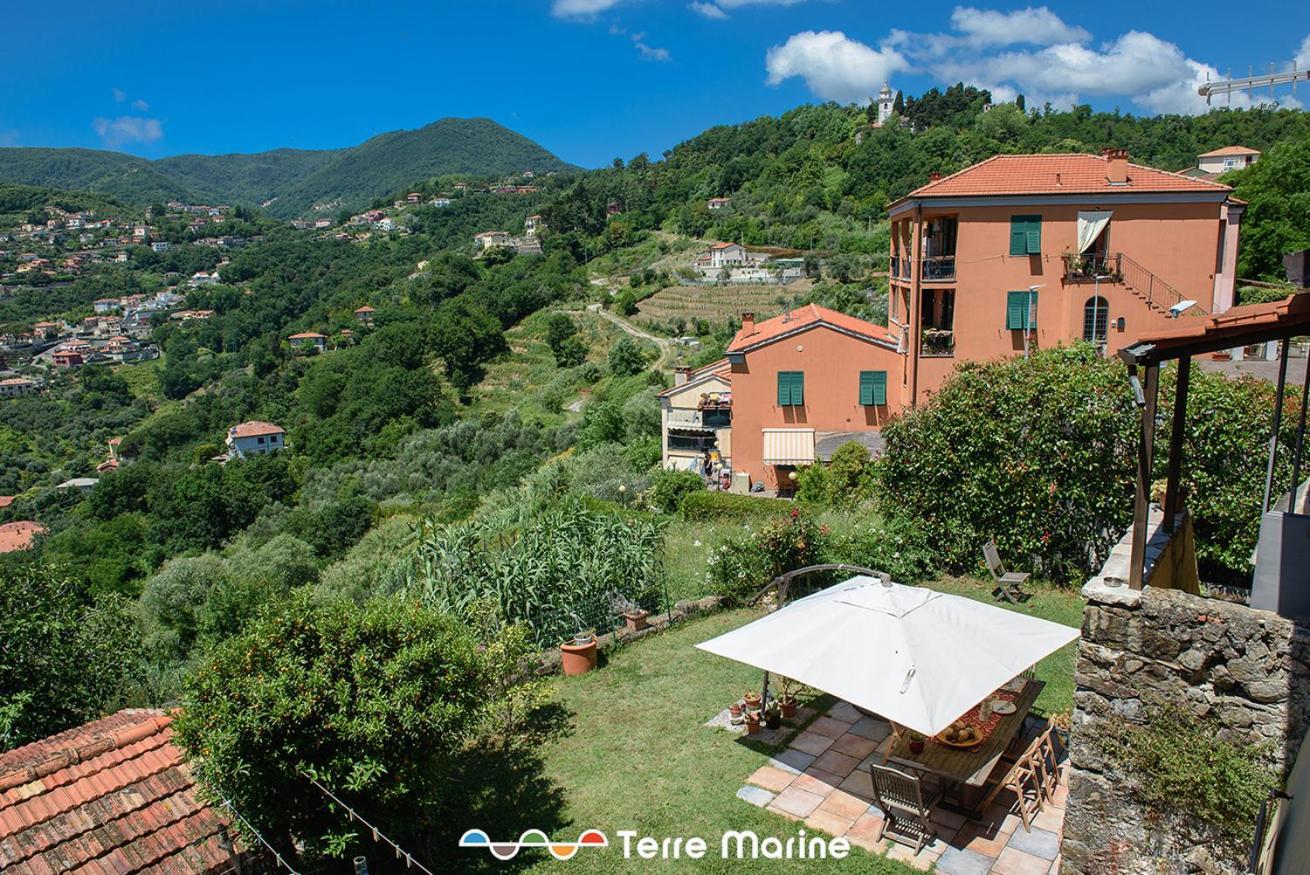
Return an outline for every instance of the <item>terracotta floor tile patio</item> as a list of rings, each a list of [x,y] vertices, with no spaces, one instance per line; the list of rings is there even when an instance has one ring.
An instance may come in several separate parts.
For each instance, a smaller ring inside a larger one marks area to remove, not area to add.
[[[803,820],[808,828],[847,838],[855,846],[902,861],[924,872],[934,866],[944,875],[1045,875],[1059,870],[1059,852],[1067,793],[1067,770],[1062,767],[1058,784],[1049,803],[1037,814],[1030,831],[1010,809],[1014,797],[1006,790],[975,821],[943,808],[934,809],[931,816],[938,837],[916,855],[912,848],[877,836],[883,824],[882,813],[872,805],[872,781],[867,767],[870,760],[882,761],[890,729],[884,721],[862,715],[845,703],[838,703],[790,742],[788,749],[754,771],[738,794],[744,800],[792,820]]]

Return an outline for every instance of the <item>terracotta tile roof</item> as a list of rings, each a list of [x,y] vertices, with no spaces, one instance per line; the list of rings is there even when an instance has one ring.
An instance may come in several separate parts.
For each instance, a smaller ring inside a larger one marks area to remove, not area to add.
[[[661,391],[656,395],[663,397],[682,390],[689,384],[709,376],[719,376],[731,384],[731,366],[727,359],[723,358],[709,364],[693,370],[688,373],[686,382]]]
[[[366,313],[370,313],[375,312],[375,308],[365,305],[360,307],[353,311],[356,314]]]
[[[228,432],[229,436],[235,438],[254,437],[273,434],[284,434],[284,429],[277,425],[266,421],[246,421],[230,428]]]
[[[128,709],[0,755],[0,870],[45,873],[72,871],[94,873],[184,872],[217,874],[237,871],[238,864],[256,861],[222,811],[199,801],[187,762],[172,740],[171,717],[154,709]]]
[[[734,242],[720,242],[714,244],[709,248],[712,250],[717,250],[729,248],[735,246],[739,246],[742,245]]]
[[[1131,192],[1227,192],[1232,190],[1225,185],[1132,163],[1128,163],[1128,184],[1111,186],[1107,176],[1107,159],[1103,156],[1087,154],[1026,154],[1022,155],[998,155],[918,188],[896,202],[919,197],[1056,194],[1101,194]]]
[[[291,340],[302,340],[325,339],[325,335],[312,332],[304,332],[291,335],[288,339]]]
[[[727,348],[726,352],[740,352],[766,344],[799,331],[822,324],[875,341],[891,343],[895,342],[886,328],[849,315],[814,304],[809,304],[786,315],[781,315],[755,324],[753,331],[747,334],[744,328],[738,332]]]
[[[1227,146],[1201,154],[1199,157],[1203,158],[1208,157],[1217,157],[1243,155],[1260,155],[1261,151],[1241,146]]]
[[[15,501],[16,496],[10,495],[0,495],[0,510],[9,506]]]
[[[20,551],[29,549],[37,535],[45,534],[49,531],[45,526],[30,520],[23,520],[0,525],[0,554]]]
[[[1284,327],[1289,335],[1310,333],[1310,293],[1288,296],[1283,300],[1232,308],[1216,315],[1203,318],[1182,316],[1166,329],[1154,331],[1132,344],[1128,351],[1148,350],[1141,358],[1159,360],[1185,354],[1188,347],[1220,341],[1229,342],[1229,346],[1245,346],[1247,335]]]

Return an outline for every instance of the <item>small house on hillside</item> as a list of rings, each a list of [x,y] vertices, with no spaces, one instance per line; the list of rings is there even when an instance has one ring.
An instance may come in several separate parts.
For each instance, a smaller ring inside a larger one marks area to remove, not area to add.
[[[0,525],[0,554],[21,551],[30,549],[36,537],[48,533],[48,528],[32,520],[21,520]],[[0,778],[0,792],[4,789],[3,778]],[[4,758],[0,758],[2,764]]]
[[[504,231],[498,231],[493,230],[479,233],[474,236],[474,241],[481,253],[493,248],[510,246],[512,242],[512,235]]]
[[[707,202],[707,206],[709,210],[719,210],[730,206],[731,202],[731,198],[725,197],[715,197],[709,199]]]
[[[1241,146],[1228,146],[1198,155],[1197,167],[1201,172],[1209,174],[1221,174],[1234,170],[1243,169],[1257,162],[1261,155],[1260,151]]]
[[[311,352],[323,352],[326,348],[326,335],[314,332],[302,332],[289,336],[288,341],[294,347],[302,351]]]
[[[253,455],[262,455],[277,452],[286,448],[284,429],[273,423],[262,421],[248,421],[229,428],[226,441],[228,459],[243,459]]]
[[[361,325],[371,325],[376,311],[371,306],[365,305],[354,310],[354,316]]]

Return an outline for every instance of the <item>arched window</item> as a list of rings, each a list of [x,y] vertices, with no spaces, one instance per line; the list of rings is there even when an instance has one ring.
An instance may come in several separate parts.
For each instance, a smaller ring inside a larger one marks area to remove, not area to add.
[[[1108,302],[1104,297],[1095,296],[1087,300],[1084,306],[1084,316],[1083,339],[1095,343],[1105,343],[1107,339],[1108,315]]]

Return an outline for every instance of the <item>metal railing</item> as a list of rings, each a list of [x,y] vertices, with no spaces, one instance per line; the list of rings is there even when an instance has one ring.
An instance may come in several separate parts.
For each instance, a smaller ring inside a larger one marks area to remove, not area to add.
[[[1180,291],[1122,252],[1100,255],[1064,254],[1064,279],[1068,282],[1115,282],[1124,284],[1146,300],[1148,304],[1161,310],[1169,310],[1187,298]],[[1198,305],[1194,305],[1186,311],[1193,314],[1205,315],[1206,311]]]
[[[1148,303],[1164,310],[1168,310],[1187,299],[1181,292],[1123,253],[1116,253],[1114,257],[1117,267],[1117,275],[1122,278],[1123,283],[1136,291],[1146,299]],[[1189,313],[1205,315],[1206,311],[1198,305],[1187,308]]]
[[[1116,281],[1120,280],[1118,257],[1110,254],[1078,254],[1066,253],[1063,258],[1064,262],[1064,277],[1067,282],[1095,281],[1098,277],[1103,281]]]
[[[921,262],[921,281],[947,281],[956,279],[955,255],[944,256],[924,257]]]
[[[900,256],[894,256],[890,259],[889,266],[889,275],[893,278],[907,280],[911,278],[911,258]]]

